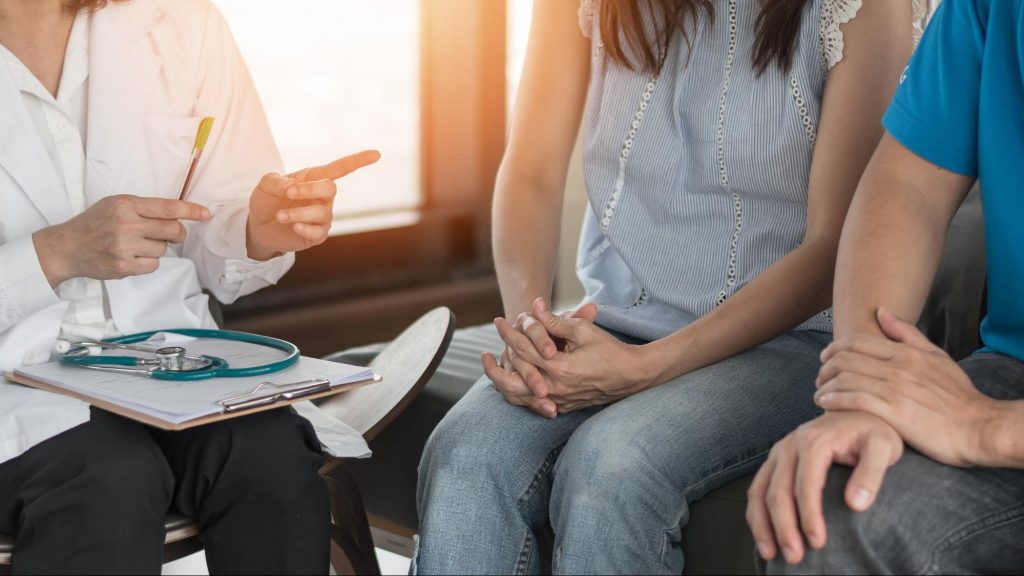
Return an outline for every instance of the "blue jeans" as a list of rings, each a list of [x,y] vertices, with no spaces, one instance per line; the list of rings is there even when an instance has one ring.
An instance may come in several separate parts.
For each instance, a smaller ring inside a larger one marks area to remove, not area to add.
[[[418,494],[420,540],[413,570],[423,574],[499,573],[534,574],[542,572],[542,551],[553,574],[647,573],[680,575],[683,567],[681,535],[688,518],[690,504],[717,487],[755,471],[778,438],[820,413],[813,403],[814,381],[820,365],[818,356],[832,335],[813,332],[794,332],[749,351],[608,406],[547,419],[506,403],[490,381],[483,379],[451,410],[429,439],[420,467]]]
[[[845,503],[843,493],[851,474],[849,467],[837,466],[831,471],[823,502],[829,543],[822,551],[809,550],[800,566],[788,566],[784,562],[760,563],[763,572],[775,574],[1019,574],[1024,571],[1024,470],[998,469],[961,469],[943,465],[908,448],[901,460],[888,470],[881,490],[874,505],[866,512],[854,513]],[[999,400],[1024,400],[1024,362],[997,354],[979,354],[962,361],[961,366],[982,393]]]

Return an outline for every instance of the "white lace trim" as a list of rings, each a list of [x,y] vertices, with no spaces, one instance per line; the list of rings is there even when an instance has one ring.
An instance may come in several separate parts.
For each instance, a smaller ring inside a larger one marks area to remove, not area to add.
[[[619,160],[619,170],[613,192],[604,210],[600,223],[601,230],[607,234],[619,203],[625,186],[625,173],[632,150],[639,132],[643,124],[645,116],[658,83],[658,76],[651,76],[648,81],[643,92],[639,106],[630,125],[630,129],[621,150]]]
[[[578,13],[579,17],[579,24],[583,34],[587,38],[591,38],[594,24],[598,11],[598,4],[599,0],[581,0]]]
[[[863,5],[863,0],[825,0],[822,12],[821,29],[820,35],[822,46],[822,53],[828,70],[834,68],[843,58],[845,45],[843,33],[841,27],[854,19]],[[912,19],[915,47],[920,40],[935,8],[941,0],[912,0]]]
[[[928,22],[941,0],[912,0],[913,6],[913,21],[915,48],[920,41]]]
[[[734,290],[737,282],[737,263],[739,239],[743,226],[742,202],[740,196],[730,185],[727,166],[725,159],[725,146],[724,131],[725,115],[731,78],[737,43],[737,27],[738,13],[737,0],[729,0],[729,43],[722,90],[719,104],[718,123],[716,133],[718,164],[721,184],[724,190],[731,195],[734,205],[734,231],[730,245],[730,253],[726,286],[719,294],[716,300],[716,305],[722,305]]]
[[[863,5],[863,0],[825,0],[822,10],[821,28],[820,35],[822,46],[822,51],[828,71],[830,70],[842,60],[844,51],[844,38],[841,26],[853,20]]]
[[[790,79],[791,90],[795,105],[808,138],[812,146],[816,143],[816,127],[808,109],[806,100],[801,92],[799,82],[795,74],[791,72]]]

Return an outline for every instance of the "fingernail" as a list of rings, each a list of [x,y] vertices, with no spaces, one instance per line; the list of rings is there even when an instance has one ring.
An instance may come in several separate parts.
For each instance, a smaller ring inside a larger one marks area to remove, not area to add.
[[[829,404],[834,398],[833,393],[826,393],[818,397],[816,401],[819,406],[823,406]]]
[[[282,211],[283,212],[278,212],[276,216],[277,221],[283,223],[287,222],[288,218],[287,213]]]
[[[783,548],[783,554],[787,561],[791,564],[797,563],[798,559],[797,555],[796,550],[788,546]]]
[[[552,358],[556,353],[556,349],[554,346],[550,345],[545,348],[545,356],[549,358]]]
[[[772,549],[766,544],[761,543],[757,545],[758,552],[761,558],[765,560],[770,560],[772,555]]]
[[[297,188],[288,188],[287,194],[288,198],[293,199],[297,197],[298,196],[298,192]]]
[[[201,218],[203,219],[207,219],[211,218],[211,212],[207,209],[204,208],[201,212]]]
[[[864,488],[860,488],[855,493],[853,499],[853,505],[855,509],[860,510],[866,509],[870,503],[871,497],[871,492]]]

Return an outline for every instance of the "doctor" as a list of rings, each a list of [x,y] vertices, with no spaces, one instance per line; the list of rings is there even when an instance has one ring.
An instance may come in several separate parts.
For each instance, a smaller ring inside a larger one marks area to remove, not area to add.
[[[289,176],[278,175],[282,164],[253,85],[223,17],[205,0],[0,0],[0,372],[51,360],[56,343],[173,327],[215,327],[203,288],[226,303],[276,282],[291,267],[294,252],[322,243],[329,233],[337,179],[378,159],[372,151]],[[319,477],[320,447],[311,424],[291,411],[280,410],[176,434],[162,433],[59,396],[0,382],[0,532],[18,534],[13,564],[16,573],[160,573],[165,515],[171,507],[198,521],[212,573],[327,573],[329,557],[329,507],[325,485]],[[199,121],[205,115],[217,121],[192,188],[191,203],[176,201]]]

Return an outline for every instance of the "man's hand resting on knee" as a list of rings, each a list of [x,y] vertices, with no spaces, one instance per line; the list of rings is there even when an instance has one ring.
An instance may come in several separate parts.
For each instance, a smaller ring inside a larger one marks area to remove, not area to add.
[[[853,510],[862,511],[871,506],[881,487],[886,470],[901,457],[905,445],[896,430],[880,419],[865,413],[852,412],[827,414],[802,426],[774,446],[766,463],[762,466],[749,490],[747,516],[760,555],[767,560],[773,560],[781,552],[786,561],[792,564],[801,562],[805,553],[804,538],[813,549],[821,549],[826,545],[827,537],[822,507],[822,496],[830,468],[835,464],[851,466],[854,470],[845,492],[845,500]]]
[[[829,413],[799,428],[775,446],[750,489],[747,516],[761,555],[767,560],[775,559],[781,549],[786,561],[795,564],[803,560],[805,540],[814,550],[824,548],[827,538],[822,510],[822,496],[828,471],[834,463],[855,467],[844,495],[852,510],[863,511],[872,505],[881,487],[886,470],[902,456],[904,443],[936,461],[952,466],[1022,467],[1022,457],[1017,452],[1022,403],[996,401],[979,392],[961,367],[913,326],[883,308],[876,315],[884,338],[866,336],[837,341],[824,352],[815,401]]]

